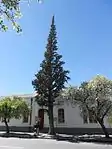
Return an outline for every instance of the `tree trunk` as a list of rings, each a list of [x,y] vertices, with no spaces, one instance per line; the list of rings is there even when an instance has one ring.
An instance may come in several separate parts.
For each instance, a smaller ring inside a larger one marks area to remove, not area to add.
[[[9,133],[9,128],[6,118],[4,118],[4,122],[6,126],[6,132]]]
[[[49,130],[48,134],[53,135],[55,135],[54,124],[53,110],[53,105],[51,105],[48,107],[48,111],[49,123]]]
[[[102,121],[98,121],[101,126],[106,138],[109,138],[109,134],[105,126],[104,127],[104,122]]]

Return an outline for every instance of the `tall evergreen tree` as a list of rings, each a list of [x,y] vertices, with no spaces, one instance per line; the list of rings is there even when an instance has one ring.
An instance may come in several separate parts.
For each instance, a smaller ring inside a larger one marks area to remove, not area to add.
[[[49,134],[54,135],[55,133],[54,126],[53,109],[54,103],[56,99],[56,97],[58,97],[60,92],[65,86],[65,82],[67,82],[69,78],[68,75],[69,71],[64,70],[63,65],[66,63],[61,60],[62,57],[63,56],[58,54],[57,40],[56,33],[56,27],[54,23],[54,17],[53,15],[50,31],[48,38],[48,42],[46,48],[45,54],[44,55],[44,59],[41,64],[40,67],[41,67],[40,72],[39,70],[35,76],[37,78],[33,80],[32,83],[32,84],[34,88],[37,93],[36,99],[38,104],[41,106],[46,106],[47,108],[49,120]]]

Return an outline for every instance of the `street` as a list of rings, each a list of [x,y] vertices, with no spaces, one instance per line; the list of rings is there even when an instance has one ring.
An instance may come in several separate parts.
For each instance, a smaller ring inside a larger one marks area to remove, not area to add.
[[[72,143],[52,140],[38,139],[25,139],[9,138],[0,138],[0,149],[112,149],[112,146],[110,145],[101,145],[90,143]]]

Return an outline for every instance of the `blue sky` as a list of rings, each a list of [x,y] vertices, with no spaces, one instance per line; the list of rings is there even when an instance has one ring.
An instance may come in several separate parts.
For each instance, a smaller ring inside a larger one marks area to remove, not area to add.
[[[33,89],[31,83],[35,73],[39,68],[40,63],[43,59],[43,55],[44,53],[50,26],[51,22],[52,15],[55,15],[55,22],[57,27],[59,52],[63,55],[63,59],[66,63],[64,68],[70,70],[70,75],[71,79],[68,84],[76,85],[80,84],[80,82],[91,79],[94,75],[100,74],[112,79],[112,0],[44,0],[43,4],[39,5],[33,0],[29,7],[25,2],[21,4],[21,9],[23,16],[20,21],[19,21],[23,30],[23,35],[17,35],[14,31],[10,30],[5,33],[0,32],[0,91],[0,95],[21,94],[26,93],[32,93]]]

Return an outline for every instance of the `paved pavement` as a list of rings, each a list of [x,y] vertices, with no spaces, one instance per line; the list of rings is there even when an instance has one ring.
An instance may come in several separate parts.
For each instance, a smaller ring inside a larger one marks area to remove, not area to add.
[[[11,138],[0,138],[0,149],[112,149],[112,146],[110,145],[101,145],[89,143],[71,143],[63,141],[64,142],[60,141],[50,140],[49,139],[47,140],[43,139],[45,140],[39,139],[27,139]]]

